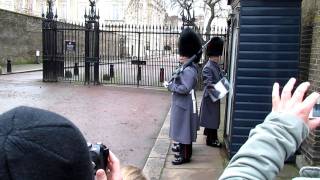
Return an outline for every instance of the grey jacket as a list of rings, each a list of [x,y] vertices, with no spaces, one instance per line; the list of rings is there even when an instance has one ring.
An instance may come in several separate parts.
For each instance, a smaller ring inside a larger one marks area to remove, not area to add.
[[[170,128],[169,135],[173,140],[183,144],[190,144],[196,141],[198,125],[198,117],[197,113],[193,113],[193,105],[192,96],[190,93],[191,90],[194,89],[197,83],[197,68],[195,64],[189,66],[181,73],[179,77],[174,80],[168,87],[168,88],[172,93],[171,113],[170,118]]]
[[[221,74],[221,70],[218,64],[214,62],[209,60],[206,64],[202,71],[203,80],[204,84],[204,91],[203,98],[201,102],[200,113],[200,126],[207,128],[214,129],[218,129],[220,124],[220,100],[213,102],[212,101],[209,96],[208,93],[213,90],[210,86],[211,84],[215,84],[222,78]]]
[[[225,170],[219,179],[224,180],[236,179],[269,180],[275,179],[276,176],[283,167],[284,165],[284,161],[293,154],[307,136],[309,132],[307,125],[300,119],[292,114],[278,113],[273,112],[268,115],[263,123],[255,127],[250,133],[249,138],[247,141],[234,156]]]

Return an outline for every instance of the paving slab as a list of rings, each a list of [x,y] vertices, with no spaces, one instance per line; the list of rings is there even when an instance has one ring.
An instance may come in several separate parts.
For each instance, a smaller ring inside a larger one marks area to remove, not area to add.
[[[218,177],[220,176],[222,172],[221,170],[211,169],[164,169],[162,174],[161,179],[172,180],[198,180],[215,179],[211,177]]]

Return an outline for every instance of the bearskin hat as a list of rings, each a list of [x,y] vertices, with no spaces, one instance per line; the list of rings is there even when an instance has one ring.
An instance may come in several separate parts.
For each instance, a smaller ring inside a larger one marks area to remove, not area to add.
[[[201,41],[200,37],[197,35],[195,31],[190,28],[186,28],[181,32],[178,43],[178,52],[180,56],[192,57],[194,55],[202,48]],[[200,61],[200,57],[194,62],[197,63]]]
[[[223,45],[224,43],[222,38],[218,37],[213,37],[211,41],[209,43],[207,47],[206,52],[207,56],[221,56],[222,54],[223,49]]]

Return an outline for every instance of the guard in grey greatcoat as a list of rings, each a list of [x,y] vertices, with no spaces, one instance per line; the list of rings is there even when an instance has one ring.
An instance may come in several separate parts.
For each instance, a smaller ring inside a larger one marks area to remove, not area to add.
[[[205,127],[204,134],[207,135],[206,142],[207,146],[218,147],[222,147],[218,139],[217,130],[219,129],[220,121],[220,100],[213,102],[209,95],[214,89],[212,84],[215,84],[223,77],[222,72],[218,64],[221,54],[222,56],[223,44],[223,40],[218,37],[214,37],[208,45],[206,52],[209,60],[204,67],[202,73],[204,85],[204,91],[203,98],[201,103],[200,112],[200,126]]]
[[[171,162],[175,165],[183,164],[190,161],[191,156],[192,152],[192,142],[196,141],[197,132],[199,120],[195,105],[196,104],[195,99],[194,89],[197,83],[197,76],[198,68],[196,64],[201,60],[198,57],[191,65],[186,67],[179,75],[176,79],[173,80],[168,86],[168,90],[172,92],[171,116],[170,121],[170,126],[169,137],[180,144],[177,148],[178,154],[175,155],[175,159]],[[178,44],[179,56],[179,60],[181,64],[185,63],[194,55],[201,49],[201,41],[198,35],[192,30],[192,29],[188,28],[183,30],[180,36]]]

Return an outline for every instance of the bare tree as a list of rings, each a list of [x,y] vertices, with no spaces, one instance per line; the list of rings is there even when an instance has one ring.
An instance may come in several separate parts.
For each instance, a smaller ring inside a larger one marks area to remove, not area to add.
[[[209,7],[210,11],[210,16],[208,22],[206,26],[205,34],[210,34],[211,30],[211,25],[214,18],[219,16],[219,14],[215,11],[220,9],[221,12],[221,6],[220,4],[221,0],[203,0],[205,4]],[[219,9],[215,9],[216,5],[220,6],[217,8]],[[206,38],[209,39],[209,37]]]
[[[196,0],[170,0],[170,4],[172,8],[178,7],[181,11],[180,16],[181,14],[183,22],[196,28],[195,22],[194,22],[195,20],[191,13],[192,6],[195,1],[198,1]]]
[[[210,15],[208,22],[205,29],[205,34],[210,34],[211,30],[211,25],[214,18],[220,16],[222,11],[221,4],[220,4],[222,0],[203,0],[204,4],[209,7]],[[171,7],[178,7],[182,10],[187,10],[188,6],[189,5],[197,1],[198,0],[170,0]],[[209,38],[208,36],[207,39]]]

